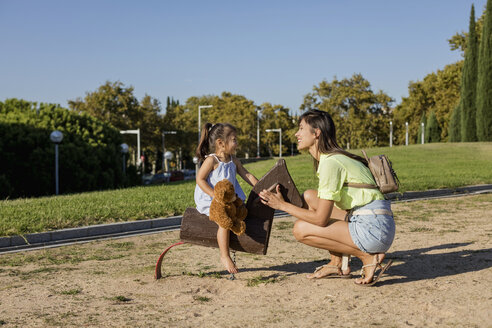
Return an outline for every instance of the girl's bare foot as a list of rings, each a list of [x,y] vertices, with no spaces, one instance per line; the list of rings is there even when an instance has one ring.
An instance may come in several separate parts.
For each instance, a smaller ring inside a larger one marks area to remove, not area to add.
[[[380,266],[385,257],[385,253],[380,253],[372,255],[368,253],[368,256],[361,259],[363,263],[363,269],[362,267],[363,272],[362,277],[355,279],[355,283],[360,285],[369,284],[373,281],[376,269]]]
[[[232,274],[238,273],[238,269],[237,268],[230,257],[231,256],[221,256],[221,261],[224,266],[229,273],[234,273]]]

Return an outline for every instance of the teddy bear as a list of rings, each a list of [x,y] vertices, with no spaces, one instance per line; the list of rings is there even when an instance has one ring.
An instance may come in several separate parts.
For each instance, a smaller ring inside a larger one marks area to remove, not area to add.
[[[230,230],[237,235],[241,235],[245,232],[246,226],[244,220],[247,215],[247,210],[242,200],[236,195],[233,184],[227,179],[223,179],[216,184],[214,188],[214,196],[211,203],[209,214],[209,219],[217,223],[221,227]]]

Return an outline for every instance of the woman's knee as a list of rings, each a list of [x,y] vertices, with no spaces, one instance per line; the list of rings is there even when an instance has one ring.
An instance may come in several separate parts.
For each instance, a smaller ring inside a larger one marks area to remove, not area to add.
[[[297,220],[294,224],[293,230],[293,234],[297,241],[301,241],[305,238],[306,234],[306,222],[301,220]]]

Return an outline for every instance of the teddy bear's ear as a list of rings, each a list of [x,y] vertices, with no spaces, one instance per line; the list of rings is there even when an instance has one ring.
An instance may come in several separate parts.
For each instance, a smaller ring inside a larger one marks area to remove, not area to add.
[[[214,188],[214,197],[221,199],[223,198],[225,189],[221,187],[220,182],[216,184]]]
[[[227,183],[230,182],[226,179],[220,181],[215,185],[214,190],[214,196],[220,198],[218,199],[223,199],[227,191],[228,187]]]

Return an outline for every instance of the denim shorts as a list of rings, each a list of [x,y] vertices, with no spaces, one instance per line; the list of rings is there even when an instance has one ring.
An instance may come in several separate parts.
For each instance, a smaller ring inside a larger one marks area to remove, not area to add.
[[[349,232],[354,243],[361,251],[368,253],[384,253],[389,249],[393,241],[395,234],[395,225],[393,215],[385,214],[375,214],[372,210],[384,210],[391,211],[391,202],[388,200],[376,200],[361,207],[355,208],[353,211],[354,215],[349,216]],[[358,215],[357,212],[363,210],[364,215]]]

